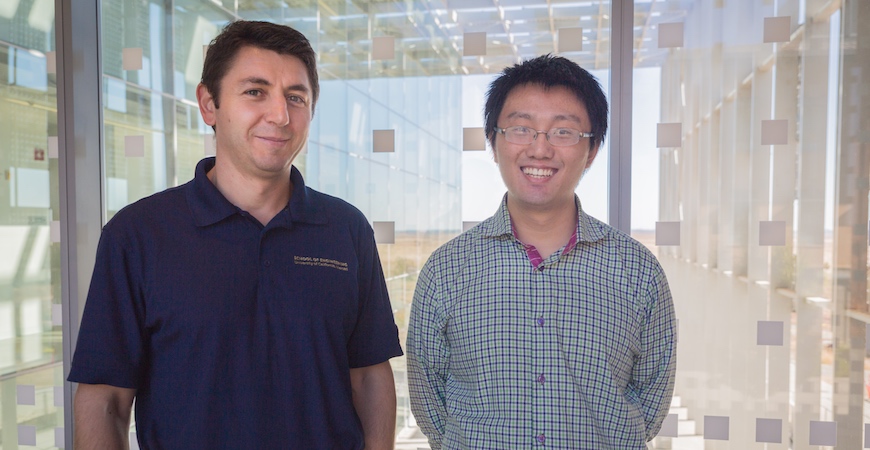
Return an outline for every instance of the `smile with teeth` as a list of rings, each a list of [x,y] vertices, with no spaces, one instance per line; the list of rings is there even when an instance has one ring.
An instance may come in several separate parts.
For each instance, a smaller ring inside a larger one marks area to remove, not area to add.
[[[556,170],[551,169],[541,168],[523,167],[522,172],[526,175],[537,178],[545,178],[553,176]]]

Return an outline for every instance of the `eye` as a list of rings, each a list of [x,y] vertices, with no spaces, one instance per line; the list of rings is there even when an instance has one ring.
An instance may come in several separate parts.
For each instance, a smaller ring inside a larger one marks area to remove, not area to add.
[[[262,95],[262,91],[258,89],[252,89],[245,91],[244,94],[247,95],[255,97]]]
[[[566,128],[556,128],[552,134],[555,136],[562,137],[570,137],[578,133],[574,131],[574,130]]]
[[[288,102],[300,105],[307,105],[307,101],[305,98],[298,95],[288,95],[287,98]]]
[[[518,135],[522,135],[531,134],[531,129],[523,126],[514,126],[516,127],[512,127],[511,132]]]

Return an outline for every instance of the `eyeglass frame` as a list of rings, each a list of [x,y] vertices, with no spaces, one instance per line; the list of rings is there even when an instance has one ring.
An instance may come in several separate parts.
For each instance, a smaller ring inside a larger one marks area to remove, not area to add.
[[[539,134],[544,134],[546,139],[549,144],[560,147],[566,147],[578,144],[582,138],[590,138],[594,137],[594,134],[590,132],[583,132],[572,128],[562,127],[557,127],[546,131],[540,130],[535,130],[529,127],[520,125],[508,127],[505,128],[495,127],[495,131],[503,135],[508,142],[517,145],[530,145],[535,142]],[[578,137],[576,142],[569,144],[557,144],[550,141],[550,133],[556,130],[568,130],[577,132]],[[507,137],[507,131],[511,129],[515,129],[518,128],[525,128],[534,131],[531,141],[527,143],[521,143],[511,142]]]

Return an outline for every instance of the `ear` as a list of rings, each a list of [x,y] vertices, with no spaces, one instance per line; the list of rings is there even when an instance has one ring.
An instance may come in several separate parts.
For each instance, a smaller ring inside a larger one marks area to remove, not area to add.
[[[584,169],[584,170],[588,170],[590,168],[598,153],[599,147],[600,149],[600,144],[599,144],[589,151],[587,158],[586,165]]]
[[[216,109],[214,98],[205,86],[201,83],[197,86],[196,95],[201,115],[205,123],[210,126],[214,126],[216,122]]]
[[[492,152],[492,156],[495,163],[498,164],[498,154],[497,154],[494,136],[492,137],[488,137],[488,143],[490,144],[490,148]]]

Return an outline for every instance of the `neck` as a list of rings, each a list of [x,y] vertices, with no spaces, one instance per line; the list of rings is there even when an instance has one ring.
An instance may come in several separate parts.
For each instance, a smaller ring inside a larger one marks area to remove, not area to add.
[[[217,163],[207,174],[209,179],[223,196],[236,206],[250,214],[264,225],[268,224],[280,211],[286,207],[292,194],[293,187],[289,178],[290,167],[284,174],[270,178],[263,178],[245,177],[236,172],[223,169],[221,164]]]
[[[534,245],[544,259],[566,244],[576,230],[578,217],[577,207],[572,198],[570,204],[555,208],[540,209],[530,208],[512,201],[511,197],[508,193],[508,210],[511,216],[511,220],[519,240],[525,244]]]

